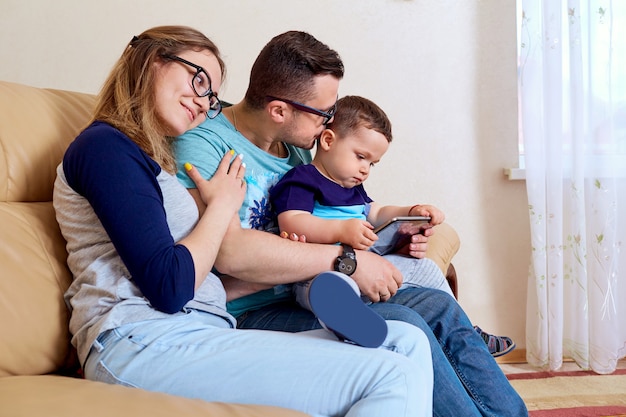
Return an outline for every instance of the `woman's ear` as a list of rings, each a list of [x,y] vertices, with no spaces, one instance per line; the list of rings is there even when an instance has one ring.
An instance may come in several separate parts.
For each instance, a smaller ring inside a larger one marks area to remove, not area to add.
[[[337,139],[335,132],[332,130],[327,128],[322,131],[318,143],[318,148],[328,151],[330,148]]]

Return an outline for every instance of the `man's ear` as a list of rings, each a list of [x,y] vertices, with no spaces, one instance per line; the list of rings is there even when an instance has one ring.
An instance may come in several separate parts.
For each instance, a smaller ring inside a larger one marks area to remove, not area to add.
[[[318,143],[318,148],[328,151],[330,148],[337,139],[335,132],[332,130],[327,128],[322,131]]]
[[[284,102],[277,100],[273,100],[268,102],[266,106],[266,110],[269,115],[271,120],[277,123],[284,123],[285,117],[285,113],[287,106]]]

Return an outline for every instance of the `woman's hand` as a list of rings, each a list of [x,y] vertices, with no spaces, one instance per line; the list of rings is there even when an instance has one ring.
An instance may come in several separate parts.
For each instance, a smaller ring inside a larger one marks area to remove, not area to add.
[[[298,235],[295,233],[290,233],[286,231],[282,231],[279,236],[285,239],[289,239],[293,241],[296,241],[306,243],[306,236],[304,235]]]
[[[202,201],[207,207],[211,204],[217,202],[221,205],[232,208],[234,212],[240,208],[245,196],[246,190],[246,183],[244,178],[246,165],[242,161],[243,155],[238,155],[234,158],[234,151],[231,150],[225,154],[220,162],[214,175],[210,180],[205,180],[200,174],[197,169],[189,163],[185,163],[185,168],[189,177],[194,181]]]

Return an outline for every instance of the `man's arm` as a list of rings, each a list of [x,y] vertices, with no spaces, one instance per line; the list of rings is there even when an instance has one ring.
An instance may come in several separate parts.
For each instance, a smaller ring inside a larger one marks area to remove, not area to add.
[[[221,273],[255,284],[264,284],[273,285],[291,283],[309,279],[324,271],[333,270],[336,258],[343,252],[339,245],[329,245],[305,243],[285,239],[267,232],[241,228],[238,218],[235,216],[222,243],[215,265]],[[357,270],[352,276],[363,294],[375,302],[379,301],[382,294],[395,294],[402,281],[402,276],[399,270],[382,257],[369,252],[357,251]],[[240,293],[230,298],[235,298],[244,295],[239,287]]]
[[[282,238],[268,232],[242,228],[237,214],[231,222],[216,259],[215,266],[221,273],[230,276],[225,281],[225,286],[229,299],[234,299],[257,291],[265,285],[270,286],[307,280],[324,271],[334,270],[335,259],[342,253],[342,246],[305,243]],[[370,252],[357,251],[357,271],[351,276],[362,292],[374,302],[378,302],[382,294],[395,294],[402,281],[402,276],[399,270],[384,258]],[[204,209],[204,205],[198,197],[198,189],[188,189],[198,204],[201,213]],[[250,285],[228,282],[232,277],[249,282]]]

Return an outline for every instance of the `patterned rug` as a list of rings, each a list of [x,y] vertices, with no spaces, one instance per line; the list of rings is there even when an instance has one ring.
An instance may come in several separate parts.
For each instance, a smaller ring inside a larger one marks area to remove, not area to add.
[[[618,369],[611,375],[601,375],[588,371],[540,372],[529,372],[507,373],[507,378],[525,401],[531,417],[626,417],[626,369]]]

